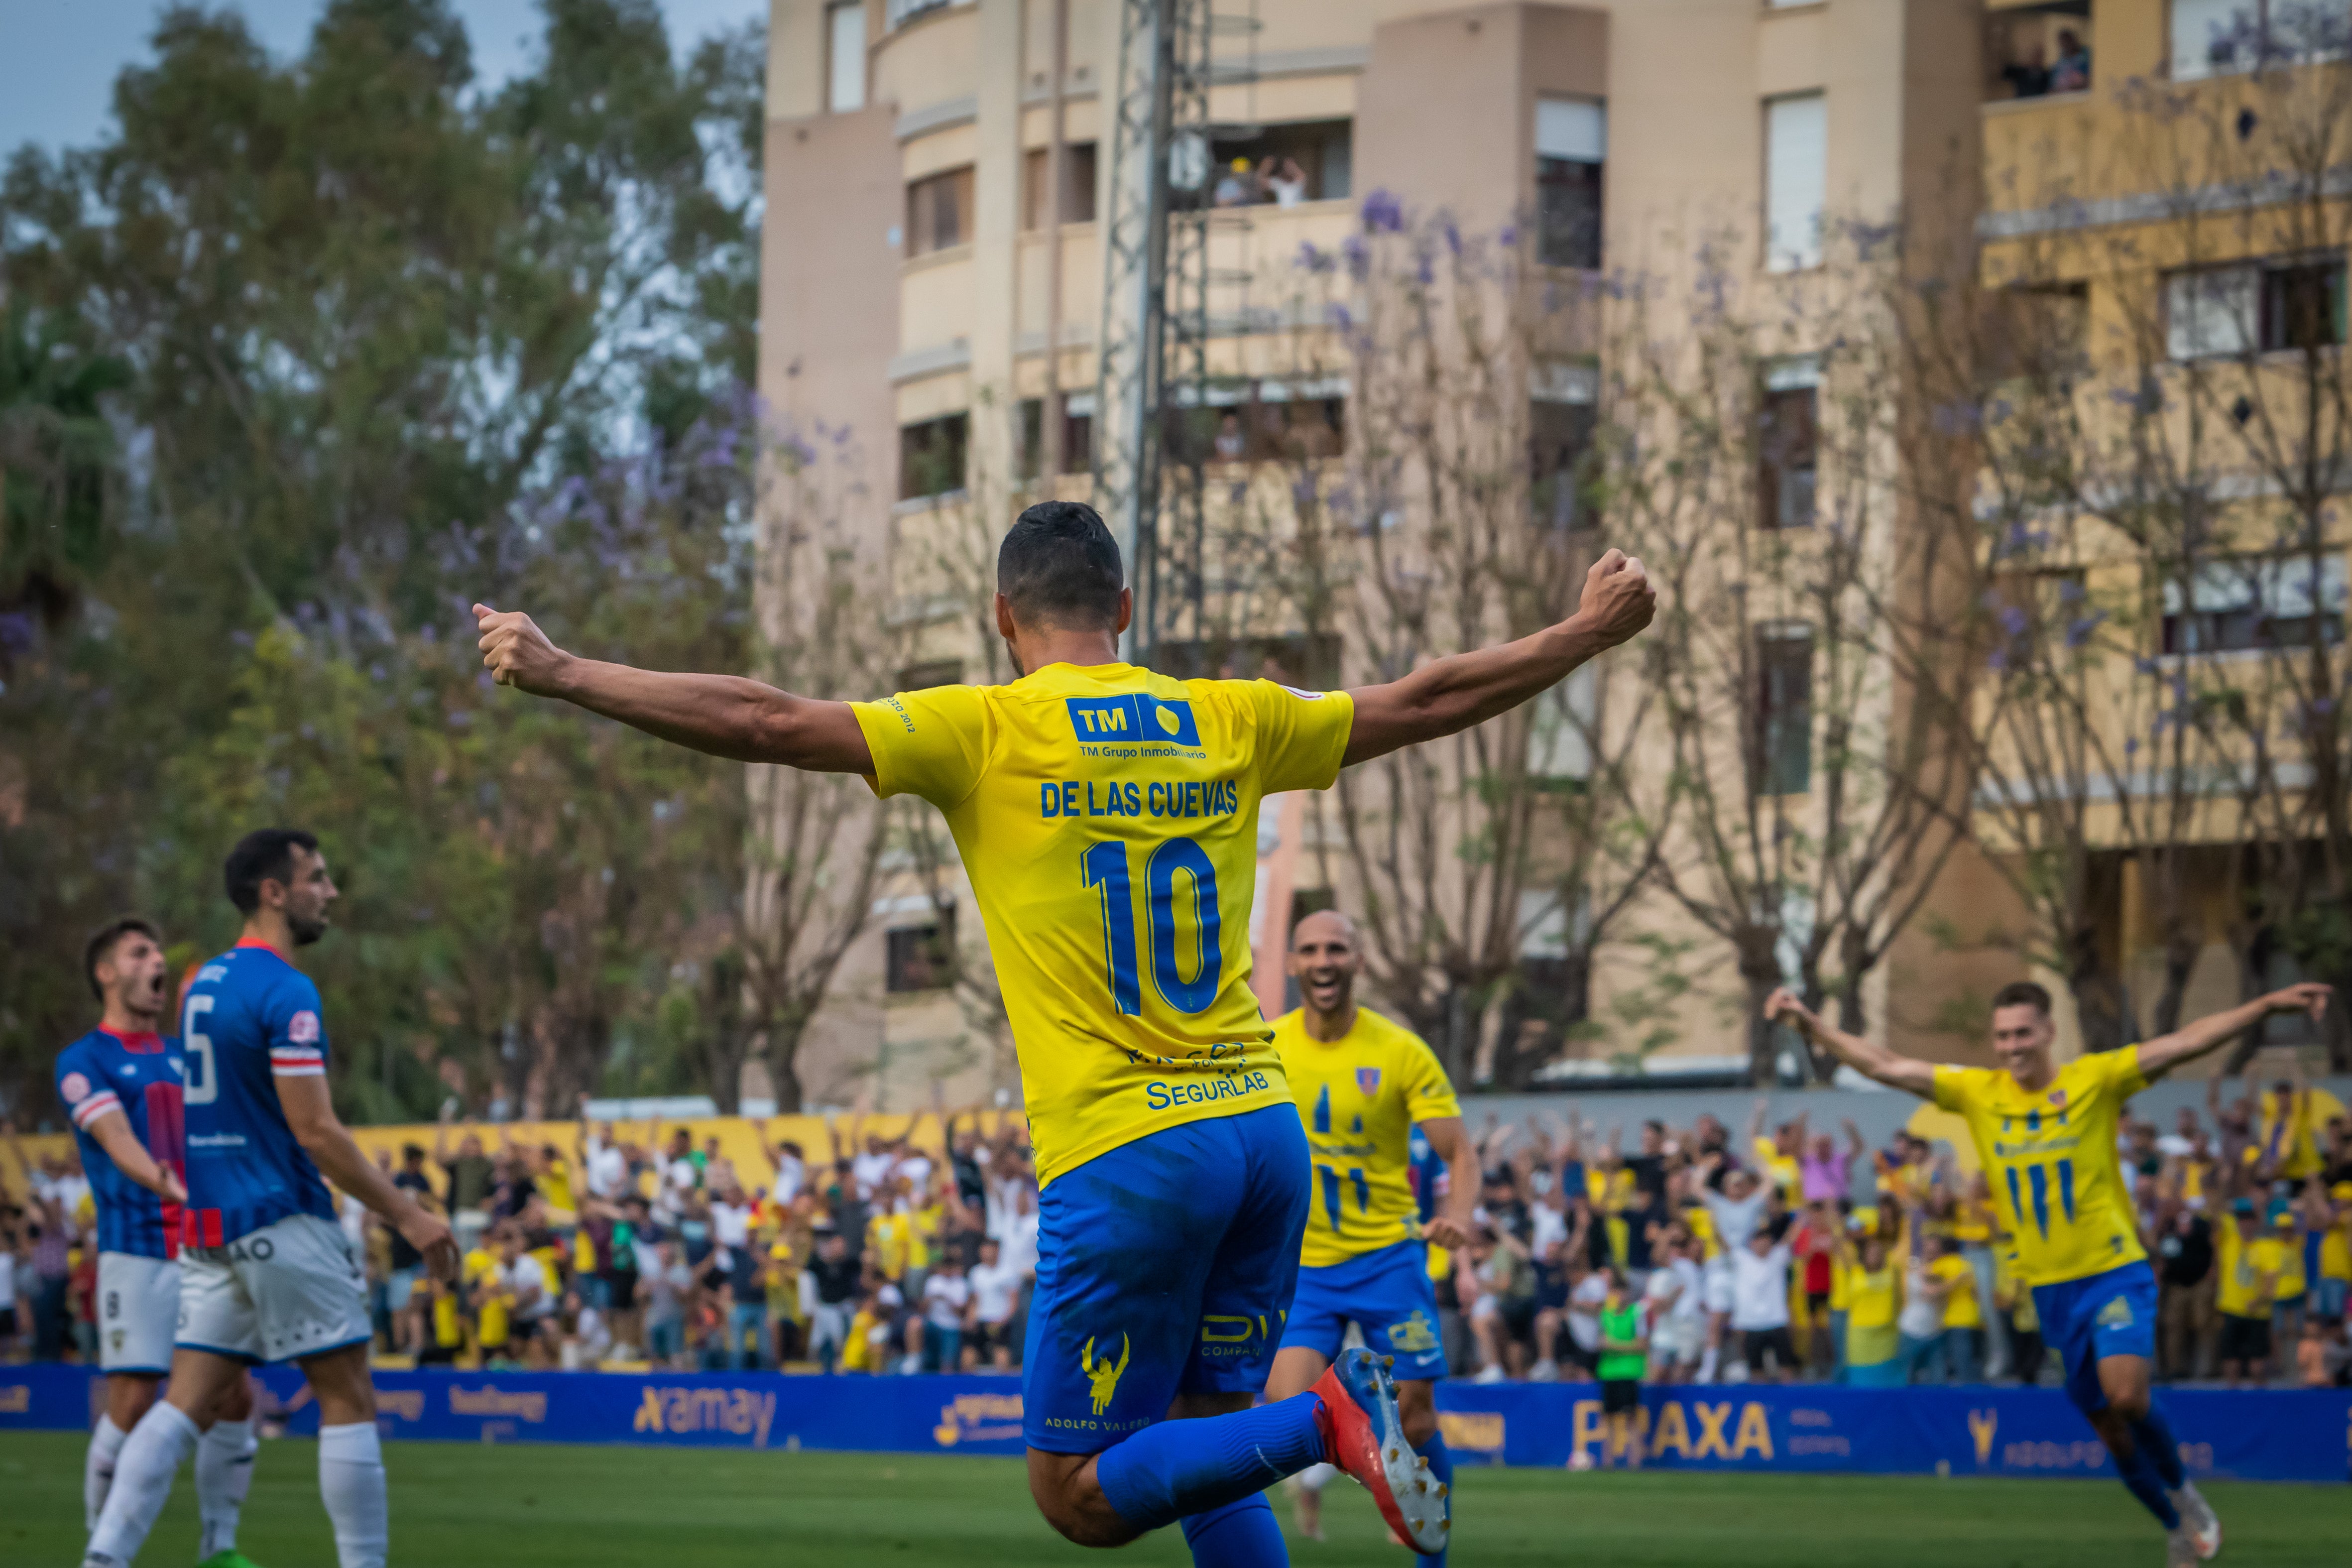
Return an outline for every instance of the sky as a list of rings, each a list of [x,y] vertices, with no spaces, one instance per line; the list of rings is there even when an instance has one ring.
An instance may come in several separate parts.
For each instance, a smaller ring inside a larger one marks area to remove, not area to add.
[[[124,64],[152,59],[148,41],[163,0],[0,0],[0,159],[25,141],[37,142],[51,150],[94,142],[110,118],[111,85]],[[536,0],[452,0],[467,26],[478,80],[491,88],[527,65],[530,44],[541,29]],[[257,37],[279,58],[300,52],[324,0],[228,0],[219,7],[241,10]],[[757,18],[765,11],[764,0],[664,0],[674,51],[715,30]]]

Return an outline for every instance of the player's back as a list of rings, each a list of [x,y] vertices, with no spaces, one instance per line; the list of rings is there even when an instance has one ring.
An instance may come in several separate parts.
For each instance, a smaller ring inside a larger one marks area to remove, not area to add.
[[[164,1258],[176,1252],[181,1210],[123,1173],[89,1131],[102,1115],[120,1110],[134,1137],[162,1165],[184,1173],[182,1058],[177,1042],[153,1033],[122,1034],[100,1026],[60,1052],[56,1064],[58,1094],[69,1113],[96,1211],[99,1251]]]
[[[1124,664],[1085,668],[1056,664],[1004,687],[944,687],[855,706],[874,758],[877,793],[921,795],[944,812],[975,891],[1019,1053],[1041,1180],[1160,1127],[1281,1103],[1285,1089],[1267,1027],[1248,984],[1257,808],[1262,795],[1330,784],[1346,745],[1352,709],[1344,693],[1301,693],[1265,681],[1179,681]]]
[[[2042,1285],[2085,1278],[2146,1257],[2129,1194],[2122,1180],[2116,1136],[2119,1116],[2129,1097],[2146,1085],[2133,1048],[2084,1056],[2063,1065],[2043,1089],[2030,1091],[2005,1070],[1938,1067],[1935,1078],[1935,1101],[1966,1118],[1998,1201],[2006,1205],[2018,1251],[2021,1276],[2028,1284]]]
[[[1412,1174],[1414,1130],[1421,1121],[1460,1115],[1458,1101],[1434,1054],[1416,1035],[1370,1009],[1359,1006],[1347,1035],[1328,1043],[1307,1033],[1303,1008],[1286,1015],[1275,1024],[1276,1045],[1305,1123],[1318,1181],[1301,1260],[1308,1268],[1325,1267],[1417,1236],[1419,1213]]]
[[[336,1211],[325,1183],[287,1123],[275,1082],[276,1076],[324,1076],[326,1046],[317,991],[311,982],[275,950],[259,942],[245,942],[203,966],[183,1005],[189,1205],[185,1245],[217,1247],[292,1214],[307,1213],[332,1222]]]

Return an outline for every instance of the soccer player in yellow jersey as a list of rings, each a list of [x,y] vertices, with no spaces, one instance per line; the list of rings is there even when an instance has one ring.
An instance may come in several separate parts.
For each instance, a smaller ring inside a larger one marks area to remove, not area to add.
[[[1264,1487],[1318,1461],[1334,1462],[1368,1486],[1393,1529],[1423,1552],[1443,1547],[1444,1500],[1402,1436],[1390,1375],[1368,1352],[1349,1351],[1311,1392],[1255,1408],[1295,1280],[1310,1196],[1306,1142],[1271,1035],[1250,990],[1248,934],[1258,801],[1269,793],[1330,786],[1339,768],[1465,730],[1532,698],[1649,623],[1655,595],[1640,563],[1611,550],[1591,570],[1577,613],[1553,627],[1499,647],[1433,660],[1393,682],[1347,692],[1299,691],[1266,681],[1177,680],[1119,661],[1118,642],[1133,608],[1117,544],[1091,507],[1049,500],[1024,510],[999,549],[995,620],[1021,678],[1004,687],[944,687],[861,704],[803,699],[740,677],[650,673],[562,653],[524,614],[476,607],[485,663],[499,682],[578,704],[696,750],[740,760],[866,775],[880,795],[919,795],[943,812],[973,885],[1016,1043],[1041,1183],[1039,1258],[1023,1375],[1031,1489],[1045,1519],[1073,1542],[1111,1547],[1181,1519],[1197,1559],[1251,1568],[1286,1561]]]
[[[2017,1275],[2030,1287],[2044,1340],[2063,1356],[2067,1394],[2097,1429],[2125,1483],[2168,1531],[2168,1568],[2214,1557],[2222,1540],[2219,1521],[2182,1470],[2172,1429],[2150,1396],[2158,1291],[2118,1157],[2117,1121],[2128,1098],[2172,1067],[2212,1051],[2274,1013],[2303,1012],[2320,1018],[2331,992],[2325,984],[2296,984],[2138,1045],[2055,1064],[2050,994],[2039,984],[2019,981],[1994,996],[1991,1046],[2000,1068],[1972,1068],[1911,1058],[1829,1026],[1785,988],[1767,999],[1766,1018],[1789,1022],[1845,1063],[1881,1083],[1918,1095],[1965,1119],[2015,1245]]]
[[[1450,1083],[1430,1047],[1414,1034],[1356,1003],[1353,988],[1361,961],[1357,928],[1344,913],[1322,910],[1301,921],[1292,934],[1287,967],[1300,986],[1303,1005],[1275,1022],[1275,1043],[1307,1135],[1315,1172],[1298,1278],[1265,1394],[1273,1400],[1311,1389],[1338,1357],[1350,1321],[1374,1353],[1393,1357],[1403,1435],[1450,1494],[1453,1466],[1437,1426],[1433,1381],[1447,1374],[1425,1243],[1458,1249],[1466,1247],[1480,1185],[1478,1162]],[[1425,1225],[1410,1181],[1415,1126],[1447,1172],[1444,1204]],[[1300,1530],[1314,1538],[1324,1468],[1303,1473]]]

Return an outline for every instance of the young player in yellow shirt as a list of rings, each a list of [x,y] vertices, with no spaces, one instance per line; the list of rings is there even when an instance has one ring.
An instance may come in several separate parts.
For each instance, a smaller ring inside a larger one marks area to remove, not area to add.
[[[942,811],[969,871],[1016,1043],[1041,1180],[1039,1259],[1023,1376],[1031,1490],[1046,1520],[1073,1542],[1111,1547],[1181,1519],[1197,1558],[1253,1566],[1287,1560],[1263,1488],[1317,1461],[1336,1462],[1369,1487],[1393,1529],[1425,1553],[1443,1546],[1444,1500],[1401,1434],[1391,1380],[1370,1352],[1348,1352],[1312,1392],[1253,1409],[1296,1277],[1310,1191],[1304,1134],[1247,976],[1257,807],[1265,794],[1330,786],[1339,768],[1466,729],[1529,700],[1649,623],[1655,599],[1641,564],[1612,550],[1589,573],[1578,612],[1557,626],[1504,647],[1433,660],[1398,680],[1349,692],[1302,692],[1266,681],[1175,680],[1118,660],[1132,606],[1117,543],[1089,506],[1048,500],[1024,510],[1000,547],[995,618],[1020,679],[1001,688],[944,687],[863,704],[801,699],[744,678],[649,673],[561,653],[525,615],[476,606],[485,664],[500,683],[565,700],[678,743],[739,760],[866,775],[879,795],[919,795]]]
[[[2158,1293],[2119,1160],[2116,1129],[2128,1097],[2170,1068],[2212,1051],[2275,1012],[2323,1014],[2331,991],[2320,984],[2292,986],[2139,1045],[2055,1064],[2050,996],[2040,985],[2021,981],[2004,987],[1994,998],[1991,1044],[1998,1068],[1970,1068],[1915,1059],[1833,1028],[1784,988],[1767,1000],[1766,1017],[1789,1022],[1858,1071],[1964,1116],[2016,1245],[2020,1277],[2032,1287],[2045,1341],[2062,1352],[2067,1394],[2097,1429],[2126,1484],[2167,1530],[2168,1568],[2212,1558],[2221,1545],[2220,1521],[2183,1473],[2168,1421],[2150,1398]]]
[[[1453,1467],[1436,1420],[1433,1383],[1447,1373],[1427,1247],[1465,1247],[1480,1185],[1476,1152],[1464,1129],[1454,1091],[1432,1050],[1416,1035],[1356,1003],[1353,988],[1362,958],[1355,922],[1335,910],[1307,915],[1293,931],[1286,967],[1299,984],[1303,1005],[1275,1023],[1275,1042],[1307,1134],[1315,1176],[1298,1278],[1266,1393],[1271,1400],[1312,1388],[1339,1355],[1350,1321],[1373,1353],[1393,1357],[1403,1434],[1450,1495]],[[1415,1127],[1447,1171],[1444,1207],[1424,1225],[1410,1178]],[[1330,1472],[1320,1467],[1303,1473],[1298,1523],[1302,1532],[1318,1540],[1319,1490]]]

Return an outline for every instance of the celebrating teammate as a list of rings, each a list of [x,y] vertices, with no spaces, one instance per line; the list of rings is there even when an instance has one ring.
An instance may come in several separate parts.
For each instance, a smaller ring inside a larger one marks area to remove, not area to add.
[[[1247,983],[1257,805],[1265,794],[1329,787],[1340,767],[1465,729],[1531,698],[1649,622],[1654,595],[1640,565],[1612,550],[1592,570],[1575,616],[1507,647],[1437,660],[1399,681],[1350,693],[1298,691],[1266,681],[1175,680],[1118,661],[1118,640],[1132,613],[1117,543],[1090,507],[1049,500],[1024,511],[1000,547],[995,616],[1021,679],[1002,688],[944,687],[856,704],[800,699],[748,679],[639,671],[559,652],[526,615],[476,606],[486,664],[500,682],[566,700],[721,757],[866,775],[878,795],[919,795],[944,812],[977,896],[1018,1050],[1041,1183],[1039,1258],[1023,1372],[1032,1495],[1055,1529],[1079,1543],[1112,1547],[1181,1519],[1197,1561],[1255,1564],[1287,1560],[1263,1488],[1320,1460],[1338,1464],[1370,1488],[1391,1527],[1424,1553],[1443,1547],[1445,1520],[1439,1485],[1403,1438],[1391,1376],[1369,1352],[1349,1352],[1307,1393],[1253,1409],[1294,1284],[1309,1198],[1307,1149],[1278,1055]]]
[[[180,1046],[157,1031],[167,1005],[168,965],[156,928],[142,919],[114,920],[92,936],[85,951],[85,977],[102,1007],[99,1026],[60,1052],[56,1064],[58,1093],[71,1120],[97,1212],[99,1362],[107,1377],[106,1407],[92,1434],[85,1466],[86,1528],[96,1529],[126,1436],[155,1402],[158,1384],[169,1369],[179,1297],[178,1242],[184,1202],[183,1070]],[[256,1453],[249,1389],[242,1376],[223,1389],[217,1404],[203,1413],[195,1468],[202,1536],[200,1568],[250,1568],[236,1549],[236,1532]]]
[[[1353,987],[1362,962],[1355,922],[1335,910],[1303,919],[1293,932],[1286,967],[1300,985],[1303,1005],[1275,1023],[1275,1042],[1307,1131],[1315,1173],[1298,1279],[1266,1392],[1269,1400],[1288,1397],[1312,1387],[1338,1355],[1350,1321],[1373,1352],[1393,1357],[1402,1432],[1450,1498],[1452,1464],[1436,1420],[1433,1382],[1447,1373],[1424,1241],[1454,1250],[1466,1247],[1480,1184],[1475,1152],[1463,1130],[1458,1103],[1442,1066],[1420,1037],[1355,1002]],[[1410,1178],[1416,1127],[1448,1172],[1444,1211],[1423,1224]],[[1319,1491],[1332,1472],[1320,1465],[1300,1474],[1299,1524],[1302,1533],[1318,1537]]]
[[[2323,1016],[2331,989],[2312,983],[2290,986],[2148,1042],[2053,1065],[2051,996],[2038,984],[2021,981],[2004,987],[1993,999],[1992,1044],[1998,1068],[1970,1068],[1909,1058],[1830,1026],[1785,988],[1767,999],[1766,1017],[1788,1021],[1856,1070],[1964,1117],[1995,1192],[2005,1197],[2020,1278],[2031,1287],[2044,1339],[2062,1352],[2067,1394],[2097,1430],[2126,1485],[2168,1531],[2168,1568],[2212,1558],[2221,1547],[2221,1522],[2183,1471],[2170,1424],[2150,1396],[2158,1293],[2118,1160],[2117,1122],[2125,1101],[2170,1068],[2212,1051],[2276,1012]]]
[[[132,1560],[154,1524],[179,1464],[198,1438],[197,1419],[257,1362],[297,1361],[320,1409],[320,1484],[342,1568],[383,1568],[388,1550],[388,1510],[368,1359],[371,1336],[362,1268],[336,1221],[336,1209],[320,1171],[388,1220],[442,1279],[455,1275],[457,1255],[446,1223],[419,1207],[362,1152],[332,1110],[325,1078],[327,1044],[317,989],[288,955],[324,935],[336,890],[311,834],[275,828],[248,835],[232,851],[224,868],[226,892],[246,921],[236,947],[206,963],[186,993],[183,1012],[188,1202],[183,1216],[178,1333],[166,1397],[153,1405],[123,1444],[112,1488],[91,1537],[84,1568],[118,1568]]]

